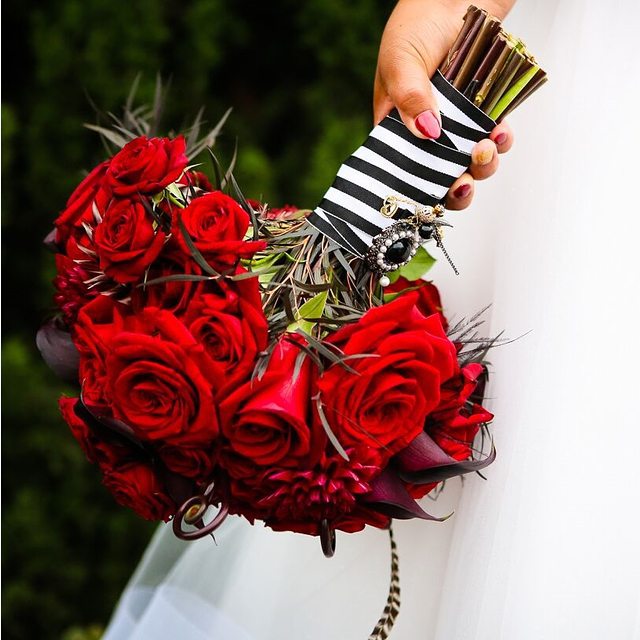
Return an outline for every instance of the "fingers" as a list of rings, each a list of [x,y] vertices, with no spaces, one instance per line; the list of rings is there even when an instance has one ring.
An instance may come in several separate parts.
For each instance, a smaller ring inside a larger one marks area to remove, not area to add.
[[[505,153],[511,149],[514,140],[513,133],[507,122],[503,121],[495,127],[491,133],[490,138],[496,145],[499,154]]]
[[[475,145],[472,151],[472,162],[469,168],[469,172],[475,180],[483,180],[488,178],[496,172],[499,163],[497,149],[495,143],[489,139],[483,139]]]
[[[440,136],[441,130],[440,116],[437,102],[432,91],[428,73],[423,61],[410,54],[405,53],[394,57],[386,66],[384,70],[384,92],[391,104],[396,106],[406,127],[417,137],[436,139]]]
[[[447,194],[445,203],[445,207],[450,210],[461,210],[467,208],[470,204],[473,198],[474,192],[474,181],[472,176],[468,173],[463,173],[452,185]]]
[[[373,114],[374,126],[378,125],[382,120],[394,107],[393,103],[383,88],[378,73],[376,76],[374,83],[373,108]]]

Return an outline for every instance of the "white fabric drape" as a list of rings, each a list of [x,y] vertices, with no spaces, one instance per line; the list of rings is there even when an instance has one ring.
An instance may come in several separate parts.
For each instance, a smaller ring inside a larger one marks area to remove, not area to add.
[[[638,35],[640,4],[637,0],[602,2],[595,0],[520,0],[507,23],[512,32],[522,34],[550,74],[551,81],[510,119],[518,140],[495,178],[479,185],[471,211],[450,216],[456,228],[447,234],[446,245],[462,274],[456,279],[443,259],[431,274],[442,290],[447,310],[466,316],[493,301],[486,334],[527,335],[492,352],[493,373],[489,390],[498,459],[487,471],[487,482],[475,476],[450,482],[440,500],[427,506],[434,514],[457,513],[445,523],[401,522],[395,526],[400,556],[402,607],[392,640],[638,640],[640,636],[640,420],[636,403],[637,390],[640,229],[640,185],[636,157],[640,141]],[[389,554],[386,533],[374,530],[355,535],[338,535],[336,557],[326,561],[316,539],[264,530],[232,517],[220,530],[216,539],[187,544],[174,540],[168,527],[160,528],[122,599],[105,639],[212,640],[365,639],[375,623],[387,597]]]
[[[490,354],[496,372],[491,386],[499,460],[487,473],[489,482],[468,482],[459,505],[435,633],[436,640],[534,639],[629,640],[640,638],[640,465],[640,418],[636,409],[637,382],[634,370],[640,356],[637,337],[640,275],[636,245],[640,234],[637,157],[640,140],[637,51],[640,2],[528,1],[518,4],[509,22],[548,66],[551,82],[512,118],[518,144],[491,185],[481,185],[473,225],[488,223],[492,237],[479,230],[489,248],[477,263],[492,262],[492,333],[505,328],[512,337],[531,330],[531,334]],[[456,230],[455,238],[471,236]],[[454,255],[468,255],[461,247]]]

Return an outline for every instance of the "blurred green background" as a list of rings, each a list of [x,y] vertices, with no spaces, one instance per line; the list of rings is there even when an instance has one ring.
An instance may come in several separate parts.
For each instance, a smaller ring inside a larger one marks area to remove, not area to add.
[[[56,400],[66,390],[41,363],[33,339],[40,321],[51,309],[53,259],[40,244],[82,173],[103,159],[98,136],[82,127],[83,122],[96,122],[92,102],[104,110],[119,111],[135,76],[141,71],[140,100],[150,102],[157,72],[172,79],[165,119],[166,131],[188,124],[202,104],[212,124],[231,106],[235,108],[217,148],[220,156],[230,158],[236,137],[239,141],[238,179],[245,194],[271,203],[313,206],[328,186],[340,162],[361,142],[370,127],[371,90],[379,37],[393,4],[390,0],[231,2],[219,0],[136,0],[127,3],[104,0],[6,0],[3,4],[2,185],[2,223],[4,310],[2,362],[3,372],[3,576],[2,629],[7,640],[43,639],[84,640],[98,637],[155,527],[116,506],[101,485],[96,471],[87,463],[58,415]]]

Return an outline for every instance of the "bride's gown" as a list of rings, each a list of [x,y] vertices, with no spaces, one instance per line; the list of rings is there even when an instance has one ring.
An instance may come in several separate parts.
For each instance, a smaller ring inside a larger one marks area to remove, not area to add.
[[[513,32],[524,35],[549,72],[550,82],[511,118],[518,142],[495,178],[479,185],[471,211],[455,215],[455,229],[447,235],[447,246],[462,274],[456,279],[442,259],[432,273],[451,315],[467,315],[493,301],[486,333],[526,336],[490,354],[494,372],[489,389],[498,457],[483,479],[452,480],[429,510],[442,515],[455,508],[456,515],[445,523],[401,522],[394,525],[400,554],[402,605],[392,640],[602,640],[640,639],[640,419],[636,402],[639,386],[638,322],[640,215],[640,174],[635,160],[640,141],[638,109],[640,1],[520,0],[506,23]],[[372,530],[356,535],[338,535],[336,557],[325,560],[316,538],[274,532],[231,517],[212,539],[186,544],[174,539],[169,527],[160,527],[125,593],[106,635],[106,640],[140,639],[229,640],[366,639],[385,603],[388,585],[389,550],[386,532]]]

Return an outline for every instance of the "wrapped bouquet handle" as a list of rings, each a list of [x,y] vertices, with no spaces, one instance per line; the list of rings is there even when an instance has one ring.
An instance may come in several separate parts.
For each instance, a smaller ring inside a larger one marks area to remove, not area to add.
[[[476,143],[488,136],[497,123],[488,113],[497,118],[540,85],[547,78],[522,43],[500,30],[500,21],[471,6],[465,17],[465,25],[441,69],[430,79],[441,112],[442,128],[438,140],[417,138],[403,123],[397,110],[392,110],[370,133],[366,140],[339,168],[335,180],[309,218],[317,229],[347,251],[365,260],[370,269],[380,275],[382,284],[389,282],[384,274],[395,270],[409,262],[421,244],[433,238],[441,247],[441,206],[450,187],[470,166],[472,149]],[[463,62],[465,52],[474,51],[475,65]]]
[[[409,262],[419,245],[433,237],[433,225],[415,216],[415,207],[421,205],[427,210],[441,204],[454,181],[467,170],[471,163],[471,151],[476,143],[489,136],[496,123],[457,90],[437,71],[432,80],[434,91],[442,114],[442,133],[437,140],[417,138],[404,124],[395,109],[372,130],[366,140],[341,166],[333,183],[309,218],[310,222],[344,249],[366,260],[372,269],[381,273],[392,271]],[[384,205],[391,197],[398,205],[390,216]]]

